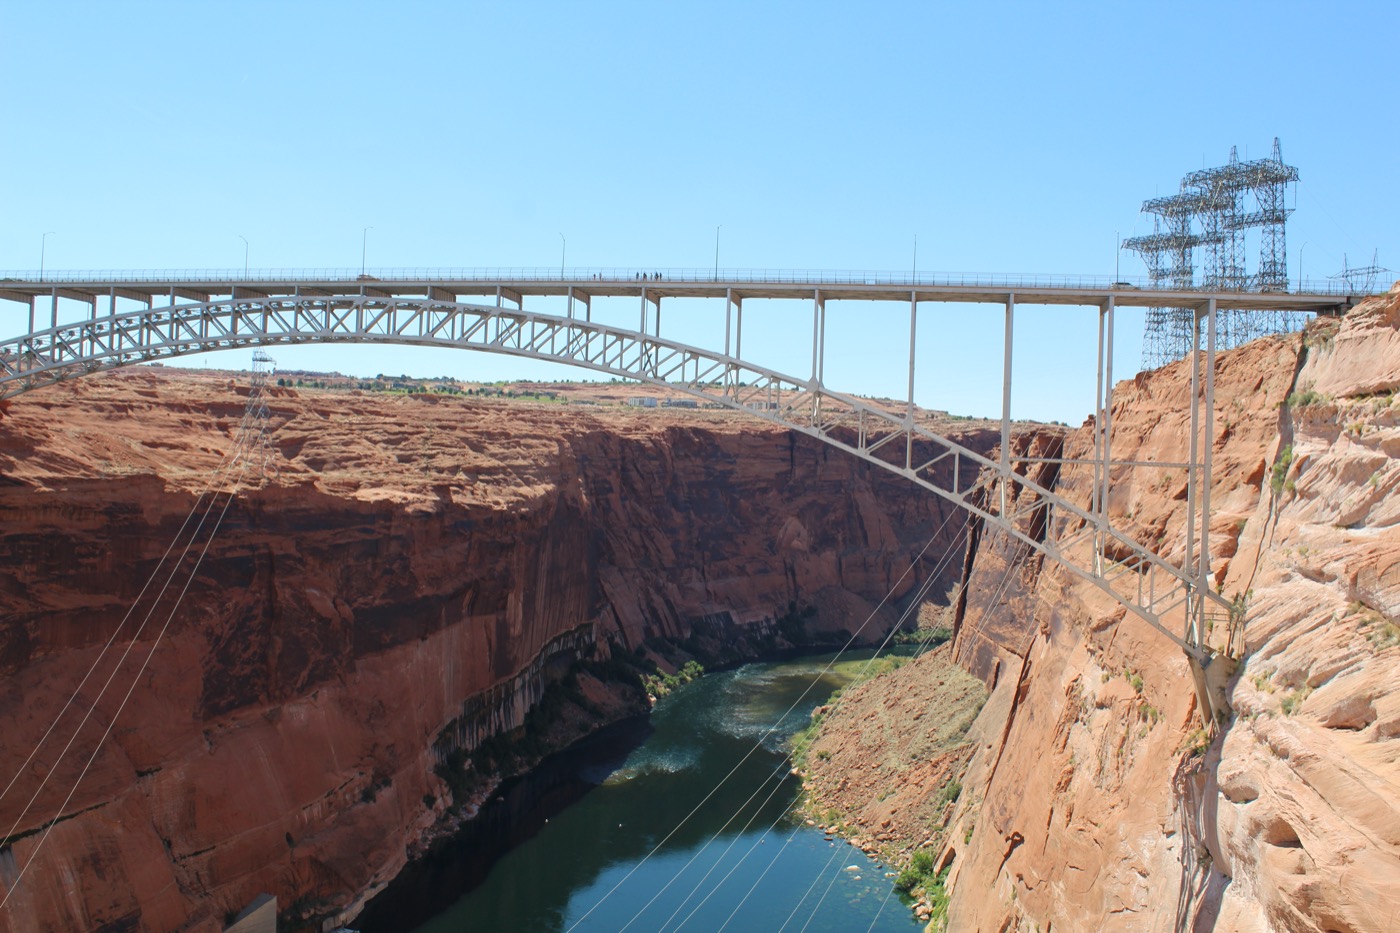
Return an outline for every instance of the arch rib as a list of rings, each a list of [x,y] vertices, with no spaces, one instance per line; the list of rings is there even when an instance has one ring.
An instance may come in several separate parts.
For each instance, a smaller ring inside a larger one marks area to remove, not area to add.
[[[1195,578],[1116,529],[1104,528],[1095,514],[997,462],[913,423],[902,410],[898,414],[824,388],[819,372],[803,380],[725,354],[595,322],[501,306],[355,293],[343,295],[248,297],[142,309],[43,329],[0,343],[0,399],[90,373],[199,352],[294,343],[378,343],[474,349],[572,365],[685,392],[700,399],[746,413],[812,437],[904,477],[978,517],[1095,586],[1201,662],[1209,653],[1170,630],[1165,618],[1204,596],[1228,611],[1228,603],[1217,594],[1197,591]],[[981,500],[988,481],[1000,481],[1009,501],[1028,505],[993,512]],[[1094,560],[1094,533],[1109,538],[1124,558],[1110,565]],[[1028,534],[1019,525],[1042,507],[1048,511],[1042,526],[1061,530],[1058,538]],[[953,488],[935,482],[932,469],[952,457]],[[915,444],[932,446],[936,453],[917,462],[905,455]],[[976,480],[959,489],[964,476]]]

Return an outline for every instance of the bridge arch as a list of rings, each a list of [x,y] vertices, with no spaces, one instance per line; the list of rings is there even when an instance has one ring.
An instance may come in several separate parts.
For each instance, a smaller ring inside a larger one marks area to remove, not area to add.
[[[1172,631],[1167,619],[1200,612],[1207,601],[1228,612],[1229,602],[1199,585],[1198,579],[1109,525],[1104,518],[991,459],[915,423],[909,415],[826,389],[818,375],[803,380],[738,358],[645,333],[572,317],[506,307],[423,298],[370,295],[356,294],[232,298],[134,310],[54,326],[0,342],[0,399],[83,375],[200,352],[309,343],[375,343],[478,350],[566,364],[680,391],[807,435],[902,476],[976,516],[1093,585],[1179,646],[1197,664],[1209,663],[1211,650]],[[933,467],[951,460],[952,488],[934,481]],[[1054,533],[1028,534],[1026,520],[1043,508],[1035,523]],[[993,510],[990,492],[998,483],[1002,508]]]

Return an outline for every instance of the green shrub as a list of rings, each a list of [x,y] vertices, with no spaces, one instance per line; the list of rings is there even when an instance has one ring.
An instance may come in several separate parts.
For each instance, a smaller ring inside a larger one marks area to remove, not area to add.
[[[1293,445],[1287,445],[1281,450],[1272,468],[1270,483],[1271,488],[1275,496],[1279,495],[1284,490],[1288,471],[1293,457]]]
[[[910,892],[926,886],[928,882],[932,880],[933,868],[933,853],[925,848],[915,852],[910,861],[900,872],[895,881],[895,887]]]
[[[1393,623],[1386,621],[1370,630],[1367,637],[1375,650],[1379,651],[1400,644],[1400,627]]]
[[[1137,694],[1142,694],[1144,687],[1144,680],[1140,674],[1129,669],[1124,669],[1124,675]]]
[[[1288,396],[1286,403],[1290,408],[1303,408],[1328,401],[1328,396],[1317,392],[1309,385],[1305,388],[1295,391]]]
[[[928,850],[920,850],[915,853],[910,862],[899,874],[895,882],[896,887],[910,893],[923,891],[931,911],[926,929],[933,931],[946,930],[949,893],[946,888],[946,880],[949,869],[946,867],[935,875],[933,854]]]
[[[1199,728],[1188,734],[1181,749],[1190,757],[1203,755],[1211,743],[1211,737],[1209,731],[1204,728]]]
[[[1284,714],[1290,716],[1300,709],[1305,699],[1310,695],[1311,691],[1310,687],[1305,686],[1294,690],[1285,695],[1281,701],[1281,708]]]

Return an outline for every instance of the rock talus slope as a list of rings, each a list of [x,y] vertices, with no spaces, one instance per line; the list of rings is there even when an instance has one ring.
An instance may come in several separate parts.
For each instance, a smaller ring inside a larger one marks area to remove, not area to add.
[[[1220,356],[1216,380],[1210,571],[1221,593],[1247,601],[1246,653],[1230,695],[1236,716],[1204,732],[1183,652],[1095,591],[1052,566],[1026,560],[1021,548],[987,532],[974,541],[967,595],[954,647],[958,660],[993,690],[970,736],[978,741],[942,858],[952,859],[950,930],[1282,931],[1355,933],[1400,930],[1400,525],[1400,291],[1399,287],[1335,321],[1318,321],[1305,334],[1266,339]],[[1185,461],[1190,370],[1184,361],[1116,386],[1112,412],[1114,460]],[[1110,507],[1115,522],[1168,559],[1183,555],[1186,474],[1170,467],[1117,467],[1112,476]],[[1089,479],[1069,468],[1056,478],[1059,491],[1087,504]],[[1093,454],[1088,425],[1065,443],[1070,456]]]
[[[161,556],[203,502],[243,412],[245,391],[224,377],[145,368],[78,380],[16,398],[0,425],[0,781],[19,776],[0,802],[0,890],[9,894],[0,930],[214,930],[263,890],[276,894],[286,919],[331,916],[396,873],[453,799],[435,770],[448,754],[522,725],[532,704],[577,662],[633,651],[655,637],[681,640],[699,631],[754,649],[782,643],[775,622],[791,605],[819,607],[808,634],[854,627],[904,574],[931,535],[953,543],[962,528],[936,499],[811,441],[729,415],[570,408],[445,397],[275,391],[270,400],[280,474],[213,498],[216,506],[161,600]],[[582,685],[603,720],[638,709],[592,680]],[[930,571],[923,562],[895,588],[906,593]],[[964,440],[985,450],[991,439],[971,432]],[[87,715],[71,751],[57,755]],[[213,491],[232,489],[237,477],[223,476]],[[176,613],[172,598],[192,579]]]

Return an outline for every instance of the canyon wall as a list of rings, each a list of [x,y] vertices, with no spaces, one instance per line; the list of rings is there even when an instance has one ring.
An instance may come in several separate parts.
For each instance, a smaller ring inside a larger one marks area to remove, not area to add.
[[[932,537],[931,555],[959,542],[964,522],[935,497],[820,444],[736,415],[481,402],[454,397],[269,390],[276,473],[265,478],[218,472],[243,413],[246,388],[224,375],[145,368],[78,380],[18,397],[0,417],[0,781],[17,778],[0,796],[0,930],[214,930],[262,891],[277,895],[285,919],[330,917],[394,875],[455,801],[439,774],[445,754],[519,727],[544,690],[577,665],[700,634],[755,650],[854,632],[888,591],[905,596],[934,566],[914,558]],[[581,673],[596,718],[550,734],[556,744],[645,705]],[[794,607],[817,607],[802,636],[776,623]],[[162,556],[207,514],[190,550]],[[985,451],[993,432],[966,427],[963,441]],[[883,634],[895,617],[887,607],[865,632]]]
[[[1204,730],[1184,652],[1097,591],[994,531],[975,531],[966,566],[968,585],[954,641],[955,657],[992,690],[968,737],[977,743],[939,862],[951,862],[949,929],[960,931],[1373,931],[1394,930],[1400,901],[1400,441],[1400,292],[1400,286],[1341,319],[1316,321],[1306,334],[1269,338],[1220,355],[1217,368],[1211,534],[1211,578],[1222,593],[1247,605],[1244,658],[1229,692],[1234,714]],[[1116,386],[1112,405],[1113,459],[1178,463],[1187,459],[1190,366],[1183,361]],[[1186,474],[1181,468],[1119,466],[1112,473],[1109,506],[1115,524],[1169,560],[1181,562],[1185,542]],[[1058,491],[1087,507],[1091,488],[1088,467],[1068,467],[1052,479]],[[1088,424],[1065,442],[1066,456],[1092,457],[1092,428]]]

